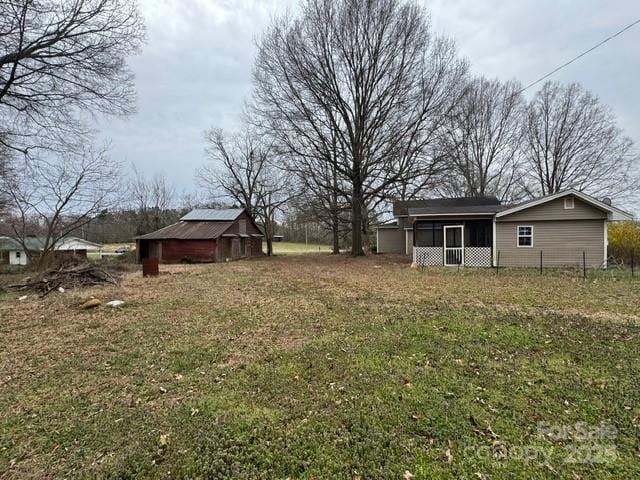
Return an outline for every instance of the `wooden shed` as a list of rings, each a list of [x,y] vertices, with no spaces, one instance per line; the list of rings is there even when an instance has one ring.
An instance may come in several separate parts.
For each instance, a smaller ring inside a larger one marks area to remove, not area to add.
[[[207,209],[196,209],[185,216],[178,222],[151,233],[136,238],[137,248],[137,258],[139,262],[147,258],[157,258],[161,263],[198,262],[219,262],[236,259],[263,255],[262,248],[262,234],[252,218],[244,209],[227,209],[223,210]]]

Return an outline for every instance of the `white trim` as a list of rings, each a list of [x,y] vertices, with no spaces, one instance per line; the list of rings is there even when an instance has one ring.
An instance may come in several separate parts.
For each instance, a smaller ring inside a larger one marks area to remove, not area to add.
[[[497,246],[496,231],[496,222],[495,215],[492,220],[493,233],[492,238],[492,266],[495,267],[496,265],[496,259],[497,251],[496,244]]]
[[[447,248],[454,250],[461,250],[461,261],[460,265],[464,265],[465,261],[464,224],[460,225],[447,225],[443,226],[443,262],[444,266],[458,266],[458,264],[447,264]],[[454,228],[459,228],[461,231],[461,247],[447,247],[447,229],[452,229]]]
[[[564,200],[564,209],[566,210],[575,208],[575,198],[573,197],[565,197]]]
[[[532,225],[517,225],[516,228],[516,247],[519,248],[533,248],[534,244],[534,226]],[[531,245],[520,245],[519,241],[521,237],[525,238],[529,237],[531,240]],[[528,235],[521,235],[519,229],[522,228],[530,228],[532,234]]]
[[[591,196],[573,189],[568,190],[545,196],[540,198],[503,211],[496,214],[496,217],[503,217],[532,207],[543,204],[548,202],[568,195],[572,195],[593,206],[609,213],[609,220],[632,220],[633,216],[629,213],[600,201]]]
[[[603,268],[606,269],[607,268],[608,252],[608,225],[607,221],[603,221],[604,227],[604,251],[603,264]]]
[[[444,213],[422,214],[414,214],[409,216],[417,219],[421,218],[425,218],[445,216],[481,216],[492,217],[496,214],[493,212],[486,212],[482,213],[474,212],[462,212],[458,213]]]

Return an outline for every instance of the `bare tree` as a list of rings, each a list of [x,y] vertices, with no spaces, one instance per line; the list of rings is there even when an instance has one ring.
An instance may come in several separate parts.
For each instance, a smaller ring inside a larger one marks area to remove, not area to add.
[[[31,149],[40,147],[68,149],[71,141],[76,149],[84,142],[88,129],[80,119],[88,112],[124,115],[132,112],[135,94],[132,75],[126,65],[126,58],[138,51],[144,38],[144,27],[135,0],[5,0],[0,3],[0,144],[25,153]]]
[[[258,135],[249,129],[241,134],[237,134],[227,139],[222,130],[214,128],[206,132],[207,152],[212,162],[200,169],[197,175],[200,186],[207,190],[213,199],[227,199],[245,208],[248,214],[257,219],[263,225],[267,247],[267,254],[272,255],[272,244],[277,214],[283,209],[292,197],[292,180],[283,174],[281,170],[274,165],[276,153],[271,143],[267,143]]]
[[[260,140],[259,136],[249,130],[231,136],[227,138],[222,130],[217,127],[205,132],[206,150],[211,162],[200,169],[197,174],[198,182],[213,199],[230,199],[245,208],[248,214],[253,216],[260,203],[260,185],[266,169],[271,147]]]
[[[547,82],[535,96],[528,109],[527,130],[525,153],[532,179],[531,194],[548,194],[572,188],[598,196],[618,197],[628,194],[637,187],[638,178],[636,172],[638,157],[634,150],[632,140],[625,136],[617,125],[615,117],[608,107],[600,103],[599,99],[575,83],[564,86],[556,82]]]
[[[43,231],[42,249],[35,264],[39,268],[45,266],[50,260],[55,248],[64,237],[86,225],[106,210],[116,205],[119,199],[118,190],[119,182],[119,165],[107,157],[105,149],[97,152],[86,150],[81,154],[70,154],[65,157],[58,157],[29,163],[11,172],[12,182],[5,182],[3,186],[9,195],[12,214],[10,223],[14,239],[20,243],[31,261],[35,259],[27,241],[32,225],[38,225]]]
[[[448,195],[482,196],[495,195],[503,200],[518,200],[524,195],[520,188],[521,168],[521,152],[524,132],[525,104],[519,83],[513,81],[504,83],[480,77],[470,81],[465,90],[465,95],[448,116],[445,134],[440,145],[441,154],[448,168],[444,173],[439,191]]]
[[[9,149],[0,144],[0,185],[9,184],[12,180],[9,174],[9,163],[11,159]],[[5,187],[0,192],[0,217],[4,214],[8,207],[9,201],[9,195],[8,197]]]
[[[398,0],[368,0],[364,6],[360,0],[305,0],[299,18],[283,18],[273,23],[260,42],[254,73],[255,94],[252,112],[263,127],[281,144],[296,152],[300,144],[306,145],[306,150],[330,151],[333,138],[337,140],[341,154],[335,164],[337,173],[348,182],[351,208],[352,255],[363,255],[363,232],[369,203],[384,195],[391,186],[408,181],[430,166],[423,153],[440,131],[442,117],[452,108],[467,66],[457,58],[454,46],[449,40],[433,37],[424,10],[415,3]]]
[[[175,205],[176,194],[174,189],[167,181],[164,175],[157,173],[149,178],[132,166],[134,177],[129,181],[128,188],[133,210],[136,212],[137,220],[136,234],[139,235],[145,234],[163,227],[177,219],[177,214],[174,209]]]

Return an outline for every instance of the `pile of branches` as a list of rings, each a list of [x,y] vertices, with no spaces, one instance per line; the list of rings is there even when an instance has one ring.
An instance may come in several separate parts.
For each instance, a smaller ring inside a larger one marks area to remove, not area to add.
[[[9,284],[8,288],[15,291],[22,291],[29,290],[38,292],[44,296],[55,290],[76,288],[103,285],[118,285],[118,278],[107,271],[94,264],[83,264],[81,265],[64,265],[41,273],[35,277],[26,279],[23,283],[10,285]]]

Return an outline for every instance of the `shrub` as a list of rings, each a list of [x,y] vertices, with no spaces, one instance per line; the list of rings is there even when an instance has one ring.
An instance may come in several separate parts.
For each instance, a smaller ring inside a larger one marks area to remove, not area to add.
[[[632,255],[635,257],[635,263],[639,263],[640,251],[640,224],[632,221],[613,223],[609,225],[608,229],[609,251],[609,255],[614,257],[618,261],[623,261],[626,263],[630,263]]]

